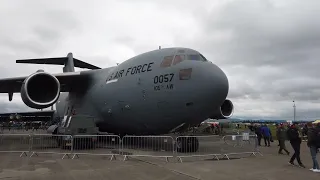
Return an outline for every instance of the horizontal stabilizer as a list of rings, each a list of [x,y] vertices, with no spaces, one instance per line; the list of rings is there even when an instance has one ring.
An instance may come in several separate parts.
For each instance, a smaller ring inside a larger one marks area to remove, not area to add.
[[[66,65],[68,60],[68,57],[57,57],[55,58],[50,58],[32,59],[26,59],[16,60],[16,63],[20,63],[35,64],[44,64],[61,65]],[[73,58],[74,67],[90,69],[101,69],[101,68],[90,64],[82,61],[75,58]]]

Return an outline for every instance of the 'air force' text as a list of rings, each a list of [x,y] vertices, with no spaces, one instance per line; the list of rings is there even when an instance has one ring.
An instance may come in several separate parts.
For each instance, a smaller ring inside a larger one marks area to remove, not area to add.
[[[128,69],[123,69],[113,73],[107,78],[107,81],[120,78],[124,76],[139,74],[141,73],[148,72],[152,71],[152,65],[155,63],[153,62],[149,63],[148,63],[131,67],[127,68]]]

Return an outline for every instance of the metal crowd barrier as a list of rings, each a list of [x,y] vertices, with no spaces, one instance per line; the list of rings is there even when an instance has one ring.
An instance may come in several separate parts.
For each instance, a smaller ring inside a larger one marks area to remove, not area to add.
[[[302,141],[307,142],[308,141],[308,137],[306,136],[302,136]]]
[[[122,140],[122,145],[121,149],[123,152],[124,157],[124,161],[128,159],[128,157],[152,157],[165,158],[168,163],[168,158],[173,157],[174,151],[174,139],[170,136],[124,136]]]
[[[21,158],[23,155],[27,156],[27,154],[30,150],[30,135],[26,134],[0,134],[0,153],[21,153],[20,156]]]
[[[258,148],[258,143],[257,136],[255,135],[249,135],[249,133],[242,133],[242,135],[228,135],[223,137],[223,141],[226,143],[223,146],[224,149],[223,156],[227,158],[228,159],[230,159],[229,156],[232,155],[248,154],[256,156],[256,154],[262,155]]]
[[[217,135],[212,135],[208,136],[178,136],[176,139],[177,144],[176,145],[176,156],[180,162],[182,162],[182,158],[184,158],[199,157],[197,158],[204,157],[213,156],[215,159],[220,160],[219,156],[221,155],[221,145],[223,145],[223,141],[221,140],[221,136]],[[197,152],[193,150],[198,149]],[[197,140],[194,139],[197,138]],[[198,142],[193,142],[196,141]]]
[[[72,151],[73,155],[72,159],[76,158],[75,157],[79,158],[79,155],[92,155],[107,156],[111,156],[110,160],[116,159],[116,155],[120,155],[120,145],[121,140],[119,136],[115,135],[76,135],[74,136],[73,137],[73,142]]]
[[[39,134],[0,134],[0,152],[16,152],[21,153],[19,157],[31,155],[29,157],[38,156],[41,154],[56,154],[63,155],[62,160],[66,157],[73,159],[77,158],[81,155],[93,155],[110,156],[110,160],[115,159],[118,155],[124,157],[123,162],[131,157],[149,157],[164,158],[168,162],[170,158],[176,157],[182,163],[182,158],[193,157],[208,157],[212,156],[219,161],[222,158],[230,159],[231,155],[249,154],[252,155],[261,154],[258,148],[257,137],[248,133],[244,133],[241,135],[229,135],[221,137],[217,135],[205,136],[179,136],[175,138],[171,136],[125,136],[121,139],[118,135],[63,135]]]
[[[42,134],[34,134],[30,136],[31,140],[30,147],[30,153],[31,153],[30,157],[35,156],[33,155],[39,156],[39,154],[61,154],[63,155],[62,159],[63,159],[67,156],[69,158],[70,158],[72,153],[71,142],[69,146],[67,142],[72,140],[72,136],[70,135],[62,135]]]

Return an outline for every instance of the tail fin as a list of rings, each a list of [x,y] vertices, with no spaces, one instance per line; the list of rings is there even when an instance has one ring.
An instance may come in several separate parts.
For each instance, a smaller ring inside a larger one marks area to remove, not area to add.
[[[63,72],[72,72],[76,71],[74,69],[74,62],[73,55],[72,53],[68,53],[67,58],[66,62],[65,60],[65,65],[63,69]]]
[[[84,68],[91,69],[101,69],[101,68],[90,64],[77,59],[73,57],[72,53],[68,53],[67,57],[46,58],[34,59],[26,59],[16,60],[16,63],[20,63],[37,64],[45,64],[60,65],[64,65],[63,72],[75,72],[74,67]]]

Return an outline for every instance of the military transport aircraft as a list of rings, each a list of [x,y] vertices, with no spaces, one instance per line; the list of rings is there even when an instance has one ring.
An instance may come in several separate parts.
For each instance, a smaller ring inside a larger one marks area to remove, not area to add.
[[[187,48],[163,48],[141,54],[127,60],[116,66],[103,69],[76,59],[70,52],[66,57],[16,60],[17,63],[64,65],[62,74],[52,74],[39,70],[29,76],[0,79],[0,93],[7,93],[11,102],[14,93],[19,92],[24,103],[31,108],[43,109],[56,104],[56,115],[61,117],[79,114],[94,116],[96,120],[96,124],[100,131],[124,135],[157,135],[180,131],[191,125],[198,125],[207,118],[224,119],[231,117],[233,112],[233,105],[231,101],[226,99],[229,89],[228,79],[223,71],[217,66],[205,58],[200,52]],[[184,138],[183,143],[198,143],[197,138],[190,140]],[[85,71],[75,72],[74,67],[91,69]]]

